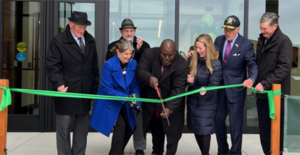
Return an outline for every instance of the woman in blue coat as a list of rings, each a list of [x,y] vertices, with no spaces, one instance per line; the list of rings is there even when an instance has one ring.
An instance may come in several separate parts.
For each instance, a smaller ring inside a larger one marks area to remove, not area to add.
[[[123,154],[124,149],[128,142],[135,128],[136,122],[133,110],[137,110],[130,107],[128,102],[124,101],[106,100],[96,100],[94,106],[91,120],[90,125],[98,131],[108,137],[114,128],[111,149],[109,154]],[[112,49],[113,52],[114,50],[117,54],[105,63],[102,69],[101,85],[98,91],[99,96],[100,95],[118,96],[125,97],[134,95],[139,96],[139,87],[137,78],[135,73],[137,65],[136,61],[132,59],[134,53],[134,49],[131,42],[124,39],[121,39]],[[136,102],[136,105],[140,106],[141,102]]]
[[[221,64],[218,58],[218,54],[210,36],[206,34],[202,34],[196,39],[195,44],[195,48],[194,52],[193,57],[189,59],[190,65],[190,73],[188,76],[187,81],[189,85],[188,91],[211,86],[216,86],[220,85],[222,74],[222,69]],[[193,94],[187,97],[187,124],[190,131],[192,131],[195,135],[196,140],[201,151],[202,155],[209,155],[211,135],[213,133],[214,119],[217,103],[217,90],[213,90],[209,91],[203,91],[199,93]]]

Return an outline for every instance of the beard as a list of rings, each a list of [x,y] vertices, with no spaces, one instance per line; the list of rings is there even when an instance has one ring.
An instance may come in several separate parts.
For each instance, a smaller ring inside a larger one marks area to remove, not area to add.
[[[132,41],[134,37],[132,36],[126,36],[125,39],[129,41]]]

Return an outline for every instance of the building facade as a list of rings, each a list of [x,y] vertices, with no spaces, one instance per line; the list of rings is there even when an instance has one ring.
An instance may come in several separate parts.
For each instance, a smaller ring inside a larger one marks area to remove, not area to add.
[[[169,38],[175,41],[178,50],[182,55],[186,54],[197,36],[203,33],[207,33],[214,39],[219,35],[225,33],[221,27],[225,18],[230,15],[235,15],[239,17],[241,22],[241,29],[240,34],[252,41],[256,47],[258,36],[260,32],[259,24],[259,20],[262,14],[266,12],[276,12],[280,15],[279,25],[282,31],[289,36],[292,41],[294,48],[294,60],[292,69],[291,84],[291,95],[296,96],[300,96],[300,70],[298,64],[298,59],[300,43],[300,11],[298,8],[300,1],[296,0],[100,0],[25,0],[21,1],[5,0],[0,0],[0,58],[1,64],[0,78],[9,79],[11,88],[22,88],[31,89],[50,90],[50,84],[47,78],[45,67],[46,54],[52,37],[64,30],[72,11],[83,11],[87,13],[92,25],[88,27],[87,31],[95,37],[97,45],[99,64],[100,70],[104,62],[108,43],[120,38],[119,26],[124,18],[131,18],[137,27],[136,36],[141,37],[153,47],[159,46],[162,40]],[[51,97],[24,94],[12,92],[12,104],[9,108],[8,125],[8,131],[36,131],[40,132],[55,131],[55,116]],[[244,133],[258,133],[258,123],[255,100],[254,94],[249,90],[244,111]]]

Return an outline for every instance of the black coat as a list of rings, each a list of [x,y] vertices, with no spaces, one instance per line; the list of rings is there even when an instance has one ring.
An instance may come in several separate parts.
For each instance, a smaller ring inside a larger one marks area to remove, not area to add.
[[[64,85],[69,88],[67,92],[94,94],[98,93],[97,92],[99,83],[99,75],[97,53],[96,48],[96,44],[94,38],[87,32],[84,33],[85,43],[85,54],[83,55],[79,46],[76,42],[71,33],[69,25],[67,25],[66,30],[53,38],[48,52],[46,61],[48,77],[52,85],[53,90],[56,91],[59,86]],[[58,114],[70,115],[73,114],[84,114],[89,112],[91,107],[91,100],[89,99],[67,98],[59,97],[54,98],[55,112]]]
[[[187,125],[190,131],[198,135],[208,135],[213,133],[214,119],[216,111],[217,103],[217,90],[213,90],[205,92],[207,93],[203,96],[198,93],[192,94],[187,97]],[[197,74],[196,74],[194,83],[190,84],[188,90],[190,91],[204,87],[206,88],[210,86],[219,86],[222,79],[222,65],[218,59],[212,62],[213,73],[211,74],[206,67],[206,60],[202,59],[198,56]]]
[[[138,52],[136,47],[137,45],[136,39],[138,38],[134,37],[133,42],[133,46],[135,50],[135,54],[133,60],[134,58],[137,62],[138,64],[140,59],[140,58],[143,53],[146,50],[144,49],[150,48],[150,45],[145,41],[143,41],[143,43],[140,49],[139,50]],[[120,39],[113,42],[108,45],[107,49],[106,60],[110,59],[111,58],[116,54],[114,53],[111,51],[110,51],[115,44],[121,39],[123,38],[121,37]]]
[[[281,84],[281,89],[283,96],[284,94],[289,95],[290,93],[290,89],[291,67],[293,59],[293,46],[291,40],[286,35],[282,33],[279,27],[276,30],[273,35],[268,41],[265,46],[263,52],[262,50],[264,45],[265,39],[261,33],[258,39],[257,54],[257,58],[256,58],[259,70],[258,78],[256,82],[262,84],[265,90],[272,90],[272,84]],[[256,97],[262,99],[267,99],[267,95],[258,93],[257,92]]]
[[[187,86],[187,75],[189,71],[188,64],[184,58],[177,52],[175,58],[172,63],[165,71],[161,77],[161,72],[162,64],[159,57],[159,48],[150,48],[145,50],[145,51],[141,58],[137,68],[137,72],[138,78],[141,84],[144,84],[144,89],[140,91],[141,97],[146,98],[159,99],[156,91],[150,86],[148,82],[150,77],[153,76],[159,80],[158,84],[161,90],[161,95],[163,99],[180,94],[184,93]],[[165,107],[173,111],[169,118],[170,124],[169,127],[165,118],[161,118],[164,129],[166,134],[171,133],[171,139],[168,139],[168,142],[174,141],[176,142],[180,139],[184,124],[184,113],[185,105],[184,98],[182,97],[170,101],[165,103]],[[155,112],[156,106],[161,114],[162,110],[161,104],[153,103],[143,103],[142,107],[143,109],[144,128],[146,131],[149,127],[149,124],[152,117]]]

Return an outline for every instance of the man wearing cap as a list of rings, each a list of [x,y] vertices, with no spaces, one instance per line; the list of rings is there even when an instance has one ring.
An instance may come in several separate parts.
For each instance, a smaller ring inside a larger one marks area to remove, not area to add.
[[[290,91],[291,85],[290,81],[291,79],[291,69],[293,58],[293,46],[291,41],[288,36],[283,33],[279,27],[278,22],[278,16],[272,12],[268,12],[263,14],[260,20],[260,25],[261,33],[259,36],[257,50],[257,62],[259,69],[259,73],[255,87],[256,91],[272,90],[272,84],[281,84],[281,102],[280,135],[280,155],[281,155],[283,151],[284,115],[284,100],[285,95],[290,95]],[[271,154],[271,119],[269,113],[269,102],[266,94],[256,93],[257,102],[256,100],[259,126],[260,141],[264,154],[269,155]]]
[[[241,155],[242,140],[243,118],[244,105],[246,97],[246,87],[250,89],[257,77],[258,71],[257,65],[255,61],[255,56],[252,42],[245,38],[239,34],[240,28],[240,22],[237,16],[231,15],[225,19],[223,27],[225,34],[220,36],[216,38],[215,45],[219,52],[219,58],[222,63],[223,71],[223,75],[221,85],[243,84],[244,87],[238,87],[218,90],[218,102],[216,114],[215,119],[215,129],[218,145],[218,155]],[[230,127],[231,135],[231,139],[232,145],[230,149],[227,142],[227,129],[225,121],[228,114],[229,116]],[[247,67],[248,69],[248,75],[247,72]]]
[[[143,53],[145,49],[150,48],[149,44],[140,37],[137,38],[135,35],[137,26],[135,28],[133,21],[127,18],[122,21],[122,23],[120,28],[120,33],[122,36],[120,39],[124,38],[131,42],[132,42],[133,46],[135,49],[134,59],[139,63],[140,58]],[[144,151],[142,151],[146,149],[146,140],[144,135],[143,134],[143,115],[141,111],[137,116],[137,114],[135,110],[136,122],[136,129],[134,132],[133,137],[134,147],[136,151],[136,155],[144,155]],[[115,55],[111,50],[119,40],[113,42],[108,45],[108,50],[106,56],[106,60],[110,59],[111,58]],[[142,87],[140,87],[140,91],[144,91]]]
[[[74,11],[69,19],[69,23],[66,27],[65,31],[57,35],[52,39],[46,59],[47,71],[48,77],[52,85],[53,90],[60,92],[69,92],[91,94],[96,94],[98,89],[99,81],[98,59],[97,58],[96,44],[94,38],[86,30],[87,26],[91,25],[91,21],[88,21],[87,14],[83,12]],[[54,105],[56,116],[56,129],[57,149],[58,155],[83,155],[85,154],[89,124],[89,113],[91,106],[91,99],[55,97],[54,100]],[[70,131],[73,129],[73,142],[71,147],[70,136]],[[74,129],[71,127],[71,122],[74,122]]]

